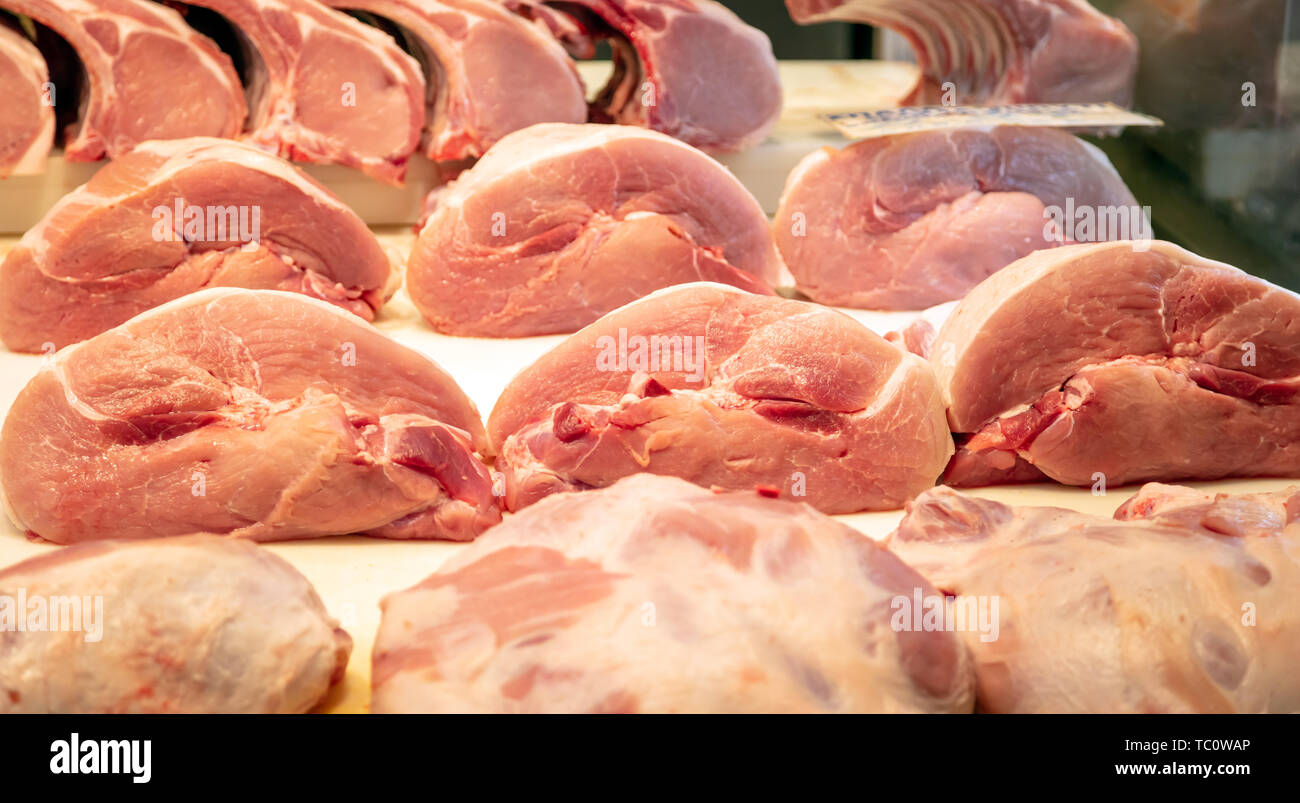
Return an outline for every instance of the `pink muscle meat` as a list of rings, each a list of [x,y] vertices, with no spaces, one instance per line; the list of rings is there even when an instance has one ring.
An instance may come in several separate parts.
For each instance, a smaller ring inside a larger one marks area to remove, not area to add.
[[[778,246],[799,290],[821,303],[871,309],[921,309],[958,298],[995,271],[1036,250],[1063,245],[1068,235],[1048,212],[1063,220],[1077,209],[1124,213],[1125,227],[1107,225],[1104,240],[1140,236],[1128,222],[1140,212],[1133,197],[1107,158],[1095,147],[1068,134],[1047,128],[1000,127],[990,130],[927,131],[865,140],[838,151],[828,147],[807,156],[790,174],[772,227]]]
[[[846,315],[810,304],[703,284],[670,289],[620,309],[569,338],[518,375],[501,395],[489,420],[489,434],[498,452],[497,469],[505,476],[506,506],[515,511],[551,493],[603,487],[627,475],[643,472],[681,477],[706,487],[763,490],[834,514],[897,507],[932,485],[953,450],[933,376],[922,360],[884,341]]]
[[[943,388],[951,430],[958,435],[958,451],[945,477],[949,484],[964,486],[1047,477],[1066,484],[1083,485],[1256,476],[1300,476],[1300,296],[1223,264],[1207,260],[1158,240],[1144,245],[1127,242],[1075,246],[1039,251],[994,274],[959,303],[930,347],[930,358]]]
[[[395,343],[358,318],[324,302],[293,293],[225,288],[198,292],[137,316],[123,325],[57,353],[18,395],[0,431],[0,478],[14,524],[45,539],[63,544],[102,539],[143,539],[204,532],[265,541],[354,533],[400,538],[468,540],[501,519],[489,472],[478,456],[488,451],[479,412],[451,378],[427,357]]]
[[[511,13],[492,0],[328,0],[335,8],[364,10],[398,24],[417,41],[428,76],[427,123],[424,145],[426,156],[435,161],[456,161],[479,157],[498,140],[513,131],[541,122],[581,123],[587,119],[584,88],[574,66],[560,45],[544,31]]]
[[[20,32],[0,22],[0,107],[7,111],[0,121],[0,179],[13,175],[36,174],[42,172],[54,141],[55,124],[54,103],[56,99],[45,60],[36,46]]]
[[[373,655],[373,713],[447,712],[587,713],[968,712],[972,704],[970,662],[955,633],[892,628],[890,609],[896,598],[937,592],[887,550],[850,528],[800,505],[745,493],[714,494],[671,477],[636,476],[590,494],[555,496],[508,520],[415,587],[387,596]]]
[[[408,264],[407,289],[423,316],[440,332],[459,335],[509,337],[574,332],[607,312],[659,288],[694,281],[722,282],[765,294],[784,274],[767,219],[757,201],[727,169],[700,151],[662,134],[628,126],[538,124],[506,136],[448,188],[437,192],[436,203],[421,231]]]
[[[0,263],[0,337],[11,350],[36,352],[60,347],[94,336],[154,306],[205,287],[230,286],[295,291],[325,300],[371,320],[395,285],[390,258],[362,220],[320,184],[286,162],[246,144],[211,137],[146,142],[99,170],[89,182],[63,197]]]
[[[390,36],[313,0],[184,0],[189,5],[205,7],[220,14],[240,31],[255,52],[248,70],[250,117],[247,140],[287,160],[352,166],[389,183],[401,184],[409,157],[418,146],[424,121],[425,84],[418,63],[403,52]]]
[[[243,88],[229,58],[209,40],[189,27],[175,10],[147,0],[0,0],[0,9],[28,16],[58,33],[75,49],[87,76],[86,95],[78,121],[67,133],[65,153],[70,161],[94,161],[105,157],[116,158],[146,140],[197,136],[234,137],[242,131],[247,112]],[[76,98],[56,97],[56,103],[76,103]]]
[[[916,54],[923,76],[904,103],[950,105],[949,96],[959,105],[992,105],[1025,103],[1112,102],[1126,107],[1132,99],[1138,62],[1138,40],[1120,21],[1096,11],[1086,0],[785,0],[793,20],[802,24],[836,21],[867,23],[897,31],[908,40]]]
[[[748,25],[722,4],[708,0],[574,0],[550,3],[539,0],[504,0],[506,6],[538,21],[576,54],[590,58],[594,42],[607,40],[613,53],[614,72],[590,106],[592,121],[647,126],[710,152],[739,151],[763,141],[781,114],[782,95],[777,65],[768,36]]]

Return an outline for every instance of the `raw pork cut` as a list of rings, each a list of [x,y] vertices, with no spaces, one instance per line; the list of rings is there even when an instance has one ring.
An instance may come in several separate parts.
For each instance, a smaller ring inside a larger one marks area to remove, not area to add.
[[[329,615],[308,580],[284,560],[253,544],[200,535],[151,544],[113,540],[61,549],[0,570],[0,660],[0,713],[306,713],[343,677],[353,642]],[[45,629],[16,631],[17,621],[30,625],[39,610]]]
[[[489,434],[498,454],[496,469],[504,474],[507,509],[517,510],[551,493],[600,487],[637,472],[677,476],[699,484],[737,490],[758,487],[833,514],[896,508],[933,484],[953,450],[934,377],[924,361],[891,345],[842,313],[802,302],[749,294],[725,286],[700,284],[670,289],[618,310],[569,338],[518,375],[502,393],[489,419]]]
[[[725,6],[711,0],[572,0],[552,4],[535,0],[505,0],[507,6],[526,16],[536,17],[572,49],[589,56],[592,41],[607,40],[612,50],[614,73],[592,102],[592,121],[647,126],[710,152],[739,151],[763,141],[781,114],[782,96],[776,61],[766,34],[746,24]]]
[[[949,485],[976,485],[1047,477],[1071,485],[1250,476],[1300,476],[1300,296],[1234,269],[1157,240],[1144,252],[1125,242],[1073,246],[1037,252],[994,274],[958,304],[931,346],[930,357],[940,381],[959,448],[945,478]]]
[[[361,169],[370,175],[393,184],[402,183],[408,159],[418,146],[424,121],[425,84],[418,62],[403,52],[389,36],[315,0],[184,0],[189,5],[205,7],[221,14],[245,36],[256,52],[250,77],[250,115],[248,140],[273,153],[297,161],[340,164]]]
[[[0,108],[7,110],[0,124],[0,179],[12,175],[36,174],[42,172],[53,143],[55,124],[53,102],[55,98],[50,90],[48,69],[40,52],[35,45],[19,32],[0,22]]]
[[[864,140],[841,150],[826,147],[807,156],[790,174],[773,225],[776,242],[801,292],[825,304],[873,309],[920,309],[961,297],[990,274],[1032,251],[1062,244],[1066,234],[1046,213],[1055,206],[1063,219],[1068,209],[1112,209],[1137,215],[1136,201],[1104,154],[1094,146],[1060,131],[1044,128],[1000,127],[989,130],[926,131]],[[1140,236],[1136,231],[1114,232],[1107,229],[1105,240]]]
[[[662,287],[693,281],[716,281],[767,294],[783,273],[767,219],[757,201],[729,171],[703,153],[664,135],[636,128],[600,125],[538,124],[503,138],[484,158],[436,196],[436,204],[419,235],[408,265],[407,288],[418,309],[435,328],[447,334],[506,337],[573,332],[613,309]]]
[[[81,117],[67,135],[65,154],[70,161],[92,161],[117,157],[144,140],[197,136],[236,137],[242,129],[247,112],[242,86],[229,58],[208,39],[191,29],[174,10],[146,0],[0,0],[0,8],[27,16],[54,30],[71,44],[81,61],[88,79]],[[56,97],[56,103],[76,102],[74,98]]]
[[[1113,517],[1119,520],[1146,521],[1221,535],[1241,536],[1283,530],[1300,521],[1300,486],[1293,486],[1283,492],[1245,494],[1212,493],[1180,486],[1149,482],[1118,508]]]
[[[887,543],[892,551],[953,599],[953,610],[997,602],[997,638],[986,641],[967,627],[963,632],[975,663],[978,711],[1013,713],[1294,713],[1300,708],[1300,569],[1299,488],[1272,499],[1220,497],[1218,514],[1206,520],[1239,520],[1244,528],[1190,526],[1159,513],[1161,496],[1196,492],[1148,485],[1138,497],[1157,512],[1154,520],[1116,521],[1056,508],[1012,507],[937,487],[918,498]]]
[[[897,598],[936,591],[892,554],[856,531],[804,506],[743,493],[718,495],[671,478],[638,475],[597,493],[554,497],[504,523],[420,584],[386,598],[373,655],[371,712],[613,713],[970,712],[972,680],[968,656],[955,633],[891,628],[890,607]]]
[[[947,100],[944,84],[951,82],[957,105],[1076,102],[1112,102],[1126,107],[1131,102],[1138,61],[1138,41],[1120,21],[1100,13],[1083,0],[785,0],[795,22],[809,24],[836,20],[881,26],[901,33],[914,48],[923,77],[904,102],[908,104],[936,104]]]
[[[388,255],[361,219],[324,188],[288,163],[246,144],[209,138],[147,142],[98,171],[89,182],[61,199],[0,263],[0,338],[14,351],[41,351],[74,343],[104,331],[153,306],[205,287],[228,286],[290,290],[325,299],[370,320],[395,282]]]
[[[397,23],[416,38],[423,50],[423,59],[429,72],[426,153],[433,161],[455,161],[478,157],[506,134],[539,122],[585,122],[587,114],[584,88],[574,66],[560,45],[544,32],[489,0],[328,0],[336,8],[361,9]]]
[[[358,318],[324,302],[293,293],[225,288],[195,293],[145,313],[119,327],[57,353],[18,395],[0,432],[0,479],[16,526],[58,544],[112,538],[142,539],[204,532],[265,541],[354,533],[387,537],[468,540],[500,519],[488,470],[474,455],[487,447],[479,413],[451,377],[425,356],[397,344]]]

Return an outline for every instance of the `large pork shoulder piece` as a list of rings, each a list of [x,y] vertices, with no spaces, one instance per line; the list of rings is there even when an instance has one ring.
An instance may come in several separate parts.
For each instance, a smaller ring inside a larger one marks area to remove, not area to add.
[[[200,535],[153,543],[110,541],[68,547],[0,570],[0,713],[308,713],[344,675],[352,640],[331,618],[308,580],[284,560],[253,544]]]
[[[890,610],[900,600],[938,592],[888,551],[851,528],[801,505],[745,493],[715,494],[673,478],[640,475],[593,493],[555,496],[504,522],[416,587],[386,597],[373,655],[372,712],[660,713],[677,712],[969,712],[972,707],[972,673],[968,654],[956,633],[894,627]]]
[[[486,452],[487,444],[479,413],[451,377],[428,358],[394,342],[354,315],[296,293],[214,288],[171,302],[90,340],[58,352],[18,395],[0,431],[0,481],[16,526],[59,544],[112,538],[139,539],[205,532],[266,541],[355,533],[387,537],[468,540],[500,519],[489,472],[474,452]]]
[[[250,119],[246,139],[282,157],[305,162],[340,164],[364,170],[367,174],[396,185],[403,180],[408,159],[419,145],[424,122],[426,86],[419,66],[390,36],[313,0],[184,0],[187,4],[215,10],[238,29],[257,54],[250,60],[249,90]]]
[[[755,198],[727,169],[703,153],[665,135],[631,126],[538,124],[506,136],[447,189],[436,190],[436,206],[421,231],[408,264],[406,287],[421,313],[438,330],[447,334],[506,337],[574,332],[613,309],[666,286],[695,281],[715,281],[765,293],[785,275],[767,219]]]
[[[958,451],[947,473],[947,484],[967,486],[1047,477],[1070,485],[1252,476],[1300,476],[1300,298],[1292,292],[1164,242],[1079,245],[1039,251],[994,274],[959,303],[930,346],[929,357],[943,389],[950,426],[958,436]]]
[[[94,336],[154,306],[202,288],[224,286],[290,290],[323,299],[371,320],[396,282],[388,254],[362,220],[329,191],[289,163],[246,144],[209,137],[146,142],[97,172],[89,182],[63,197],[0,263],[0,337],[12,351],[47,351]]]
[[[150,0],[0,0],[0,9],[27,16],[54,30],[74,48],[85,70],[87,87],[78,121],[68,133],[65,154],[70,161],[93,161],[106,157],[115,158],[146,140],[197,136],[236,137],[242,130],[247,112],[244,91],[230,60],[215,44],[186,25],[177,11]],[[79,99],[56,94],[55,104],[76,104]]]
[[[1012,507],[940,487],[918,497],[887,544],[892,551],[952,598],[953,619],[975,659],[977,711],[1027,713],[1294,713],[1300,706],[1300,486],[1278,494],[1242,496],[1209,495],[1187,489],[1151,484],[1119,509],[1115,520],[1049,507]],[[999,621],[995,629],[976,630],[964,611],[990,611]]]
[[[0,21],[0,108],[6,110],[0,122],[0,179],[13,175],[28,175],[42,172],[54,142],[55,124],[54,103],[57,97],[53,91],[46,62],[37,47],[20,32]]]
[[[545,31],[510,12],[494,0],[327,0],[335,8],[362,10],[396,23],[413,37],[429,75],[425,154],[434,161],[455,161],[479,157],[493,144],[510,132],[541,122],[583,123],[588,116],[584,88],[573,63],[559,43]]]
[[[783,101],[780,80],[770,40],[762,31],[748,25],[722,4],[708,0],[568,0],[559,3],[540,0],[498,0],[517,12],[545,23],[545,27],[582,56],[591,57],[596,40],[609,42],[614,64],[613,74],[591,103],[592,121],[646,126],[713,153],[739,151],[763,141],[780,116]]]
[[[495,467],[504,475],[507,508],[515,511],[551,493],[601,487],[637,472],[677,476],[706,487],[745,490],[757,487],[832,514],[896,508],[934,484],[953,450],[936,381],[926,362],[888,343],[846,315],[813,304],[751,294],[721,285],[697,284],[667,290],[613,312],[561,343],[516,377],[501,395],[489,419],[489,434],[499,456]]]
[[[914,48],[923,76],[904,102],[908,104],[980,105],[1080,102],[1111,102],[1126,106],[1132,101],[1138,64],[1138,41],[1122,22],[1099,12],[1083,0],[785,0],[793,20],[801,24],[840,21],[864,23],[898,31]]]
[[[773,225],[775,239],[799,289],[814,300],[833,305],[872,309],[921,309],[959,298],[995,271],[1032,252],[1067,242],[1067,231],[1053,225],[1052,210],[1065,222],[1074,209],[1114,210],[1133,218],[1140,212],[1134,198],[1104,154],[1094,146],[1065,133],[1046,128],[1000,127],[989,130],[926,131],[865,140],[840,150],[825,147],[809,155],[790,173]],[[1108,225],[1105,240],[1142,235],[1131,226],[1116,234]]]

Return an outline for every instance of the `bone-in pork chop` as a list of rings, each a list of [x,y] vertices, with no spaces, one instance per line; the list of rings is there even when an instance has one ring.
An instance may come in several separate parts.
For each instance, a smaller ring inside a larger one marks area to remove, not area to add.
[[[764,33],[748,25],[722,4],[708,0],[569,0],[561,3],[538,0],[503,0],[507,6],[524,15],[535,18],[577,54],[590,59],[594,42],[607,41],[612,51],[614,71],[591,104],[592,121],[646,126],[710,152],[738,151],[761,142],[778,120],[782,106],[782,90],[771,43]]]
[[[30,17],[58,33],[77,51],[87,79],[80,117],[67,135],[65,154],[70,161],[92,161],[120,156],[145,140],[199,136],[234,137],[241,132],[247,112],[244,91],[230,59],[214,43],[189,27],[175,10],[147,0],[0,0],[0,8]],[[56,96],[56,104],[77,104],[77,97]]]
[[[55,123],[54,106],[55,99],[46,62],[35,45],[18,31],[0,22],[0,107],[7,111],[0,123],[0,176],[35,174],[43,170],[54,140]]]
[[[235,26],[257,53],[251,60],[248,79],[251,90],[248,140],[280,156],[297,161],[353,166],[389,183],[401,184],[409,157],[418,147],[424,122],[425,83],[418,64],[386,34],[313,0],[184,0],[188,4],[213,9]]]
[[[492,0],[327,0],[335,8],[364,10],[398,24],[418,42],[423,61],[433,80],[429,80],[425,154],[434,161],[455,161],[479,157],[493,144],[510,132],[541,122],[585,123],[587,112],[583,85],[573,64],[557,41],[545,32],[503,8]]]
[[[865,23],[898,31],[912,45],[924,75],[905,101],[912,104],[987,105],[1030,103],[1105,102],[1127,105],[1131,102],[1138,63],[1138,40],[1121,21],[1098,12],[1085,0],[785,0],[793,20],[801,24],[837,21]]]

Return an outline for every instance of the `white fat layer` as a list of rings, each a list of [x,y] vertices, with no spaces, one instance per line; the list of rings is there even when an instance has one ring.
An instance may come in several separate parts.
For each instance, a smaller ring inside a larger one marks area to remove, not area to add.
[[[331,194],[312,184],[300,170],[284,160],[251,146],[231,140],[209,137],[193,137],[179,140],[151,140],[139,144],[134,151],[154,154],[167,159],[149,176],[148,185],[161,183],[195,165],[207,161],[227,161],[283,180],[323,205],[346,211],[351,211]],[[137,192],[132,190],[117,197],[126,197]]]
[[[133,13],[147,15],[150,19],[149,23],[143,23],[136,17],[112,13],[93,0],[60,0],[58,5],[71,23],[80,27],[90,20],[111,20],[115,28],[117,42],[122,43],[135,33],[156,35],[161,27],[201,51],[203,68],[222,82],[229,77],[221,68],[221,62],[200,45],[200,42],[215,50],[215,46],[184,22],[176,11],[151,3],[132,4]]]
[[[911,354],[903,354],[892,373],[868,406],[855,415],[870,417],[880,414],[889,405],[893,404],[897,399],[912,372],[923,367],[923,360]]]
[[[526,171],[543,162],[590,150],[598,150],[616,140],[637,139],[653,141],[678,152],[664,159],[669,162],[673,157],[691,161],[705,160],[717,168],[719,174],[747,196],[753,197],[742,182],[729,170],[703,152],[681,141],[658,132],[633,126],[592,124],[540,123],[509,134],[501,139],[469,172],[454,184],[439,204],[439,209],[459,208],[465,198],[477,191],[478,187],[520,171]]]

